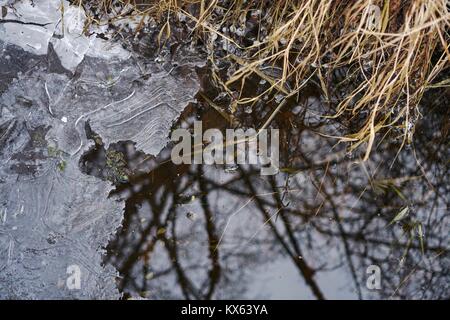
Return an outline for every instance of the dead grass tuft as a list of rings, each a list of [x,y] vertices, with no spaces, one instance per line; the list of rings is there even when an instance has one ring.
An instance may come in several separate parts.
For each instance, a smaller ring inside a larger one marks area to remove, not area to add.
[[[202,39],[208,51],[214,83],[229,95],[238,96],[237,106],[255,103],[264,94],[277,92],[289,97],[299,92],[310,81],[314,81],[321,87],[323,95],[330,106],[330,113],[325,117],[358,119],[356,128],[348,128],[351,132],[339,139],[350,143],[352,150],[365,145],[365,161],[369,157],[377,134],[386,129],[400,132],[404,145],[411,142],[415,124],[420,117],[418,105],[426,89],[450,85],[448,77],[438,83],[434,81],[450,66],[449,37],[450,12],[446,0],[282,0],[278,1],[210,0],[113,1],[109,0],[92,1],[76,0],[77,4],[97,13],[90,23],[99,23],[130,16],[151,16],[161,22],[161,35],[170,36],[171,17],[176,20],[181,16],[187,18],[193,35]],[[265,93],[247,97],[240,92],[249,78],[255,76],[271,84]],[[221,64],[225,61],[233,66],[226,76],[220,75]]]

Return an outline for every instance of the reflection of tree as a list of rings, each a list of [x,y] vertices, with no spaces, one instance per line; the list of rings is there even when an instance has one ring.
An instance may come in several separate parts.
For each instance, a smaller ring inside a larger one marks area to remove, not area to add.
[[[372,264],[380,266],[382,272],[382,289],[376,293],[379,297],[420,298],[448,298],[448,226],[448,167],[449,151],[447,137],[449,125],[448,97],[442,96],[441,103],[429,104],[426,118],[417,126],[414,146],[405,148],[392,163],[402,141],[385,140],[380,142],[370,161],[364,164],[356,164],[333,140],[321,138],[313,132],[337,129],[330,122],[315,122],[313,130],[304,128],[309,113],[283,112],[275,121],[280,128],[290,128],[283,131],[283,159],[289,172],[262,179],[257,168],[241,166],[236,172],[223,176],[223,168],[208,166],[174,166],[169,160],[167,149],[157,160],[150,160],[154,168],[150,173],[135,175],[129,183],[118,186],[116,192],[127,198],[124,223],[116,238],[110,243],[107,261],[116,266],[121,274],[120,286],[126,293],[139,294],[149,291],[149,298],[166,298],[207,299],[225,297],[238,297],[245,292],[248,276],[257,266],[285,255],[296,268],[313,296],[319,300],[328,296],[319,285],[320,274],[334,270],[347,274],[357,295],[361,298],[369,296],[365,286],[367,267]],[[389,224],[404,207],[409,207],[409,215],[398,223]],[[419,224],[424,232],[424,240],[419,239]],[[230,216],[235,220],[229,228]]]

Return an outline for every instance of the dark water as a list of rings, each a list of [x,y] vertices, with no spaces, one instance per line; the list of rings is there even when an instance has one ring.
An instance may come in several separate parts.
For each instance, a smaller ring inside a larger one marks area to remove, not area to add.
[[[385,298],[418,299],[449,298],[449,192],[448,176],[450,152],[448,134],[449,127],[449,91],[432,92],[426,95],[422,108],[424,117],[416,128],[414,144],[406,146],[398,153],[403,137],[398,133],[389,131],[389,138],[379,139],[369,162],[361,163],[357,151],[350,154],[344,145],[319,133],[339,135],[346,130],[345,125],[317,116],[324,113],[326,105],[312,86],[291,99],[272,122],[271,127],[280,129],[281,172],[274,176],[262,176],[256,166],[174,165],[170,159],[171,144],[155,159],[134,150],[133,144],[125,142],[114,145],[106,152],[100,144],[83,158],[81,165],[86,172],[113,181],[117,186],[114,193],[127,200],[123,226],[109,244],[105,263],[114,265],[120,272],[119,287],[126,297],[142,297],[153,299],[283,298],[287,299],[358,298],[370,299]],[[239,108],[231,119],[227,119],[204,101],[189,107],[174,127],[191,128],[194,120],[203,120],[203,128],[259,128],[267,119],[276,101],[268,97],[250,108]],[[378,290],[367,286],[369,266],[379,266],[381,283]],[[406,216],[398,222],[392,222],[402,211]],[[216,99],[217,105],[221,107],[220,99]]]

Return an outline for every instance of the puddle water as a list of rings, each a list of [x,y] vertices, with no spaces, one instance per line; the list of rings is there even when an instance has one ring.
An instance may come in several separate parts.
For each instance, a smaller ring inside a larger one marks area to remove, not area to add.
[[[321,136],[321,132],[340,134],[342,128],[331,120],[317,116],[325,106],[312,86],[290,101],[272,121],[271,127],[280,129],[280,174],[261,177],[259,167],[242,165],[231,168],[220,165],[174,165],[170,159],[171,143],[155,158],[136,151],[132,142],[118,142],[105,150],[98,138],[95,146],[80,162],[83,172],[115,182],[116,188],[112,193],[126,201],[123,226],[109,244],[105,263],[113,265],[119,272],[118,285],[125,297],[143,297],[151,299],[173,299],[268,298],[272,299],[373,298],[449,298],[449,280],[448,232],[450,224],[448,207],[449,201],[448,170],[449,148],[447,136],[449,127],[448,91],[429,95],[425,100],[427,112],[417,129],[414,145],[406,147],[397,155],[403,138],[380,140],[369,162],[361,163],[350,157],[344,147],[332,139]],[[259,128],[266,121],[275,102],[263,99],[251,109],[239,108],[231,119],[225,119],[218,110],[221,100],[215,99],[218,108],[213,108],[200,98],[200,102],[187,108],[174,127],[192,128],[195,120],[203,120],[203,128]]]

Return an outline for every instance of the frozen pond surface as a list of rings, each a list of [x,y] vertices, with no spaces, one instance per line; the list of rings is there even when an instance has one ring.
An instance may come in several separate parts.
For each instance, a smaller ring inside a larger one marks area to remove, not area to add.
[[[167,144],[170,127],[197,92],[199,87],[193,64],[180,61],[174,67],[141,61],[117,45],[103,49],[95,37],[75,36],[79,26],[73,22],[74,9],[66,5],[65,35],[58,34],[58,25],[62,25],[58,8],[60,1],[34,1],[34,6],[25,0],[0,23],[0,202],[0,298],[120,298],[115,284],[116,270],[111,266],[102,264],[103,248],[122,221],[124,203],[113,197],[108,198],[113,184],[80,172],[79,159],[94,143],[86,137],[86,125],[96,132],[105,145],[122,140],[132,140],[141,151],[156,155]],[[74,269],[81,272],[80,290],[68,290],[67,281]]]

